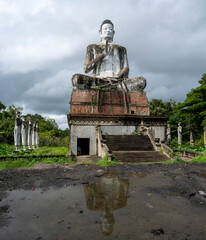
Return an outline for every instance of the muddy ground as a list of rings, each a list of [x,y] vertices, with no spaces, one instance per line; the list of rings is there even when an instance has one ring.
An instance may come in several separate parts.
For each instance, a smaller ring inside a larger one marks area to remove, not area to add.
[[[0,239],[33,239],[37,240],[50,239],[125,239],[206,239],[206,164],[176,163],[174,164],[128,165],[114,165],[107,168],[90,165],[76,165],[66,164],[54,165],[38,164],[31,168],[2,170],[0,174]]]

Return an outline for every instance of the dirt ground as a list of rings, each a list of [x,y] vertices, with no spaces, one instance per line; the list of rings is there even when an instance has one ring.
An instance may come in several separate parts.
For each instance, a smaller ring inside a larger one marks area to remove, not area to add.
[[[173,164],[125,165],[113,165],[106,168],[93,165],[78,165],[64,164],[54,165],[38,164],[31,168],[15,169],[8,169],[0,172],[0,239],[60,239],[166,239],[206,239],[206,163],[199,164],[183,163]]]

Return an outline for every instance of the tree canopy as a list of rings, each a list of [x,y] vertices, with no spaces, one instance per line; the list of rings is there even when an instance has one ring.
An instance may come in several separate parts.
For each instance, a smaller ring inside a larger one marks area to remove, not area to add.
[[[44,145],[54,146],[52,145],[64,145],[64,138],[68,138],[69,132],[68,129],[64,130],[59,129],[58,125],[57,124],[54,119],[50,118],[45,118],[38,114],[27,114],[26,116],[28,121],[29,116],[33,122],[38,120],[39,124],[40,138]],[[0,100],[0,142],[2,143],[6,143],[13,144],[14,140],[14,133],[13,135],[14,129],[16,115],[16,112],[19,111],[21,112],[24,109],[20,107],[16,107],[13,105],[11,105],[6,108],[6,107]],[[68,142],[68,139],[66,141],[66,146]]]
[[[202,129],[203,127],[206,123],[206,79],[206,74],[205,72],[202,76],[201,80],[197,81],[200,83],[200,86],[196,88],[191,90],[187,95],[186,99],[185,100],[182,104],[181,106],[182,114],[186,119],[194,124],[197,129]]]
[[[168,122],[171,127],[173,137],[177,136],[177,126],[178,122],[181,122],[183,127],[183,138],[189,140],[190,130],[190,125],[193,124],[194,126],[196,138],[201,138],[203,135],[203,128],[206,124],[206,72],[202,76],[201,80],[198,81],[200,85],[196,88],[191,90],[186,96],[186,99],[181,103],[177,103],[173,100],[167,101],[163,101],[160,99],[152,99],[150,102],[150,116],[168,116]]]

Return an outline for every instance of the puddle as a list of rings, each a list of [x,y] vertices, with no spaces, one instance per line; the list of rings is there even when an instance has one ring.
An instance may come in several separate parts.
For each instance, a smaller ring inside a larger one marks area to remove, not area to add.
[[[29,239],[40,240],[47,239],[51,240],[82,239],[158,239],[190,239],[204,239],[206,231],[206,216],[204,208],[200,208],[192,205],[189,199],[161,194],[148,190],[163,187],[173,184],[171,178],[164,177],[164,182],[161,175],[144,176],[139,173],[136,177],[126,178],[119,178],[115,176],[108,176],[101,177],[97,183],[60,187],[62,188],[50,188],[46,190],[38,189],[34,189],[29,191],[19,190],[8,192],[8,196],[0,201],[0,206],[2,210],[0,213],[0,239],[8,240],[23,239]]]

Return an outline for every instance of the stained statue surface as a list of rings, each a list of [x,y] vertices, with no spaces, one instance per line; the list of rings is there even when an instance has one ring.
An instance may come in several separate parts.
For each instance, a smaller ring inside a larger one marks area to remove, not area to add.
[[[28,142],[28,149],[31,150],[32,148],[32,136],[33,126],[31,118],[29,118],[28,131],[28,136],[27,134]]]
[[[27,143],[27,137],[26,139],[27,135],[26,136],[27,129],[26,116],[22,116],[22,122],[21,129],[22,143],[23,149],[25,152]]]
[[[87,47],[86,57],[85,62],[84,69],[85,73],[93,72],[92,76],[90,76],[79,74],[75,74],[72,79],[73,86],[80,90],[96,88],[97,87],[103,88],[107,87],[108,88],[115,89],[120,88],[127,91],[142,91],[146,86],[146,80],[144,77],[140,77],[129,79],[128,75],[129,73],[129,68],[126,48],[113,43],[113,39],[115,32],[113,23],[109,20],[105,20],[102,24],[99,31],[101,42],[97,44],[92,44]]]
[[[178,130],[177,128],[178,134],[178,146],[181,147],[182,143],[182,129],[181,122],[179,122],[178,125]]]
[[[32,128],[32,148],[35,149],[36,143],[36,122],[34,122]]]
[[[190,145],[193,146],[194,146],[195,142],[195,133],[194,126],[192,123],[190,126]]]
[[[14,144],[16,148],[16,151],[19,151],[19,147],[21,143],[20,141],[21,139],[21,124],[22,122],[20,117],[20,113],[21,112],[17,111],[15,120],[14,135]]]
[[[37,120],[36,125],[36,139],[35,137],[36,143],[36,148],[40,147],[39,146],[39,124]]]
[[[167,134],[167,142],[168,146],[170,146],[171,138],[171,128],[169,123],[167,126],[166,136]]]

